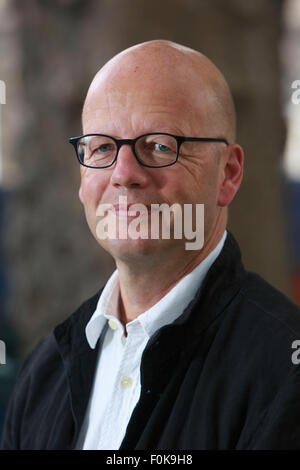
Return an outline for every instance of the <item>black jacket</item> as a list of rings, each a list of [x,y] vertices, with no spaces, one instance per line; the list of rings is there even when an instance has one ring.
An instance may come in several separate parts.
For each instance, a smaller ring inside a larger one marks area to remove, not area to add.
[[[141,371],[141,395],[132,415],[120,449],[300,449],[300,366],[292,363],[292,342],[300,338],[300,309],[258,276],[245,271],[241,262],[239,247],[229,232],[223,250],[207,274],[202,288],[179,318],[172,324],[164,326],[151,337],[142,356]],[[2,442],[2,449],[71,449],[75,446],[90,394],[99,346],[94,350],[89,347],[85,335],[85,326],[95,309],[100,292],[85,303],[69,318],[44,339],[25,361],[8,408]]]

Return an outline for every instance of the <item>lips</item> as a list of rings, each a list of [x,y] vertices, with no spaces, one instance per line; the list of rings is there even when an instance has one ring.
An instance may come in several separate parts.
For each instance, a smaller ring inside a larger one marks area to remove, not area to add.
[[[135,202],[137,203],[123,204],[114,204],[113,206],[116,214],[120,216],[125,216],[134,217],[138,216],[142,213],[145,212],[134,208],[131,209],[131,207],[137,204],[142,204],[147,210],[147,214],[149,213],[150,207],[140,202]]]

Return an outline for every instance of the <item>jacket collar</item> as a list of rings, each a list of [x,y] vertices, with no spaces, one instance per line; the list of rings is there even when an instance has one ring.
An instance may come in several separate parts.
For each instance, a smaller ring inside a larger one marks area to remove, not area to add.
[[[146,335],[150,338],[156,331],[165,325],[173,323],[182,313],[191,300],[195,297],[196,292],[200,289],[207,274],[210,268],[221,252],[228,232],[224,231],[223,235],[215,248],[189,273],[179,280],[176,285],[169,290],[170,291],[154,305],[139,315],[138,318],[129,323],[128,328],[130,329],[132,323],[138,321]],[[118,271],[116,269],[107,282],[100,297],[95,311],[85,328],[87,340],[91,348],[95,348],[103,328],[109,318],[118,318],[119,280]]]
[[[174,324],[182,325],[190,318],[194,306],[199,303],[200,299],[204,302],[214,306],[214,310],[215,314],[222,311],[222,307],[225,307],[238,288],[237,280],[243,278],[246,272],[241,262],[241,254],[237,243],[231,232],[227,231],[227,236],[222,251],[209,270],[204,280],[201,288],[199,288],[194,298],[179,318],[175,320]],[[66,360],[71,357],[76,357],[81,354],[85,354],[88,349],[85,332],[85,328],[96,309],[99,298],[105,286],[102,286],[100,290],[93,296],[87,300],[68,318],[54,329],[54,334],[61,354]],[[205,316],[203,311],[202,318],[205,324],[211,321],[215,315],[209,312]]]

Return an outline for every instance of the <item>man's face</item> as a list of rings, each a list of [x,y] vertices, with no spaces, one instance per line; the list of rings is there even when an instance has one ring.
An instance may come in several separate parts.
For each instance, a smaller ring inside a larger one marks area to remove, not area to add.
[[[223,150],[225,145],[202,142],[183,145],[177,164],[162,168],[151,168],[143,166],[137,161],[129,145],[122,146],[115,164],[111,168],[97,169],[81,167],[81,198],[84,205],[87,221],[91,231],[100,244],[116,259],[137,259],[141,256],[159,254],[163,250],[169,250],[174,253],[184,249],[186,240],[172,239],[168,240],[134,239],[98,240],[96,229],[99,218],[96,214],[99,204],[117,204],[120,196],[126,196],[128,204],[141,203],[148,207],[152,204],[198,204],[203,203],[205,214],[205,236],[207,237],[212,228],[218,212],[218,198],[220,183],[220,170],[215,156],[216,146],[221,145]],[[138,70],[136,74],[134,68],[131,74],[125,75],[112,74],[100,79],[88,97],[83,116],[83,134],[98,133],[109,135],[119,139],[134,138],[145,133],[158,132],[165,132],[177,135],[199,137],[221,137],[213,135],[211,130],[207,128],[206,115],[210,97],[205,90],[196,94],[180,80],[152,79]]]

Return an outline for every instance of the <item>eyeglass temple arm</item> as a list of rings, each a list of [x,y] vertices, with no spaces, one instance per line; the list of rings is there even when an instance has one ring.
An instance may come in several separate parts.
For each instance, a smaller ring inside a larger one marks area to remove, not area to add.
[[[180,137],[180,141],[182,142],[189,141],[199,141],[216,142],[223,142],[228,145],[229,145],[229,142],[224,138],[213,138],[205,137],[201,138],[193,137],[182,137],[184,136]]]

